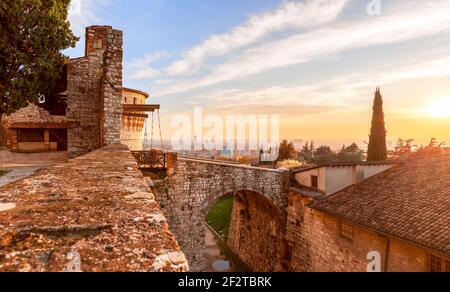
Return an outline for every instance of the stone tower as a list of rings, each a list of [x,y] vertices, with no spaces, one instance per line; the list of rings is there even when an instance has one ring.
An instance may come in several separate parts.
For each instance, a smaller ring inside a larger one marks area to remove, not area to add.
[[[120,143],[122,107],[122,87],[123,33],[108,26],[91,26],[86,29],[86,45],[84,57],[69,60],[67,67],[67,116],[69,124],[68,135],[68,149],[72,157],[78,156],[107,145]]]

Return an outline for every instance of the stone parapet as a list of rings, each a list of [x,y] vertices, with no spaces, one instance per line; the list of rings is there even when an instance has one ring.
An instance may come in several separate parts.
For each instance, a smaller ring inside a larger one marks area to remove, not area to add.
[[[153,194],[145,182],[136,162],[127,147],[120,145],[112,145],[70,161],[69,163],[42,170],[32,177],[26,178],[0,188],[0,271],[50,271],[55,272],[77,269],[84,271],[188,271],[188,265],[186,259],[168,225]],[[77,255],[81,264],[77,267]]]

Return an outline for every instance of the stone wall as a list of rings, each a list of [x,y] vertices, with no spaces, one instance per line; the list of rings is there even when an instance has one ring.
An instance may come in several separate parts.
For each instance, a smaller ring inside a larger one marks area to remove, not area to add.
[[[325,213],[312,209],[306,206],[311,200],[298,194],[289,194],[289,202],[286,237],[290,251],[288,262],[288,270],[299,272],[366,272],[368,263],[367,257],[369,252],[376,251],[381,254],[381,271],[398,272],[423,272],[427,270],[427,253],[422,249],[398,240],[387,237],[369,230],[338,219]],[[352,239],[343,236],[341,232],[342,224],[346,224],[353,229]]]
[[[81,270],[87,272],[160,271],[188,271],[188,265],[185,257],[169,228],[157,202],[127,147],[119,145],[111,145],[61,165],[42,170],[33,176],[23,179],[0,188],[0,271],[24,271],[57,272],[66,271],[69,261],[67,257],[70,252],[78,252],[81,259]]]
[[[282,271],[281,261],[284,232],[284,218],[271,202],[255,192],[243,191],[237,193],[234,198],[232,214],[232,220],[230,225],[228,245],[235,255],[237,256],[255,272],[265,272]]]
[[[228,194],[234,194],[238,191],[246,190],[259,194],[261,200],[268,201],[273,205],[270,212],[276,209],[284,217],[287,204],[287,188],[289,181],[289,173],[282,171],[256,168],[217,162],[180,158],[177,162],[176,172],[162,184],[154,188],[155,194],[168,221],[181,246],[187,257],[193,271],[203,271],[205,267],[203,252],[205,244],[206,218],[207,212],[217,199]],[[249,250],[254,243],[247,240],[240,243],[250,245]],[[252,214],[257,203],[251,200],[251,206]],[[262,236],[258,240],[265,241],[266,237]],[[261,213],[260,217],[266,217],[265,213]],[[264,270],[263,266],[257,270]],[[253,226],[259,223],[255,221]]]
[[[6,143],[7,139],[6,135],[6,130],[3,124],[4,116],[0,116],[0,149],[7,146]]]
[[[86,28],[86,53],[85,57],[70,60],[67,70],[68,75],[67,102],[67,116],[69,124],[68,135],[68,149],[73,157],[81,155],[109,144],[120,143],[122,104],[122,46],[123,38],[122,33],[107,26],[95,26]]]

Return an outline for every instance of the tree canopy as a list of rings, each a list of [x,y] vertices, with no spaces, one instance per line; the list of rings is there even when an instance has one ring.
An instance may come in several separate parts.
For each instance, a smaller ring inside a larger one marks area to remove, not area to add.
[[[280,146],[279,153],[278,161],[290,160],[294,160],[298,159],[298,153],[293,142],[288,142],[287,140],[283,140]]]
[[[10,113],[26,105],[30,102],[36,102],[40,96],[45,96],[50,93],[58,79],[66,58],[62,53],[64,49],[75,46],[77,39],[73,34],[67,19],[70,0],[0,0],[0,119],[2,113]]]
[[[361,149],[356,143],[352,143],[351,145],[346,147],[345,144],[342,148],[338,153],[337,156],[337,160],[340,162],[361,162],[364,158],[364,150]]]

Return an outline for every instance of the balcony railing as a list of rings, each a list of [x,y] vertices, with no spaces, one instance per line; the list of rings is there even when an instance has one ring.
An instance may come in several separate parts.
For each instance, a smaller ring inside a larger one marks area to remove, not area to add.
[[[132,151],[132,153],[137,162],[140,169],[144,171],[161,171],[167,169],[167,154],[161,151],[155,150],[150,150],[148,151]]]

